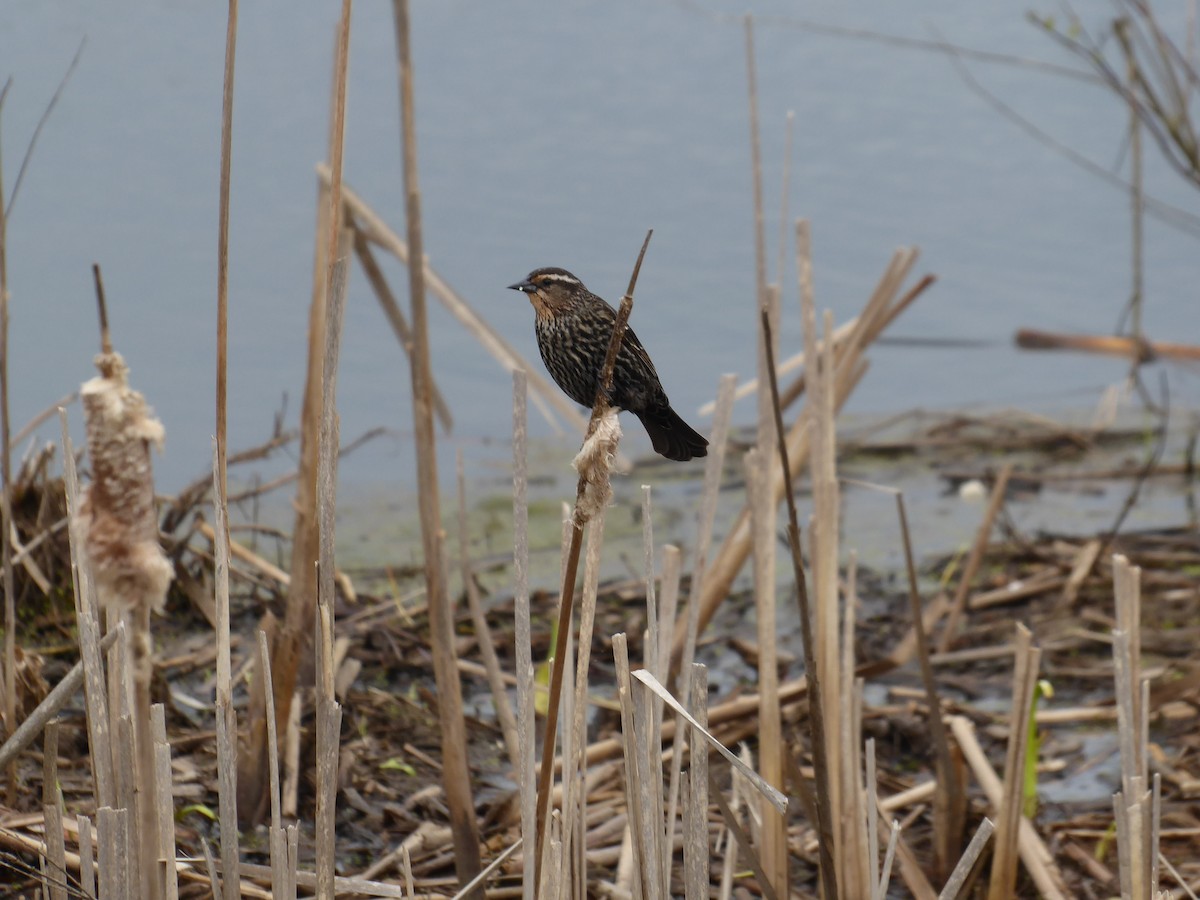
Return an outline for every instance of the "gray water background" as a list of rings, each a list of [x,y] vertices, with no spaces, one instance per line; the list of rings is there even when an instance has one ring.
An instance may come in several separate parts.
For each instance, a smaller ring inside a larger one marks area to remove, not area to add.
[[[721,373],[754,371],[753,222],[743,30],[736,12],[754,11],[771,267],[776,263],[786,113],[796,113],[788,209],[813,221],[816,299],[842,320],[859,310],[894,248],[915,243],[939,281],[893,328],[901,336],[978,339],[985,345],[947,349],[880,347],[849,409],[855,413],[1010,404],[1044,409],[1085,408],[1126,371],[1123,362],[1064,354],[1021,354],[1010,343],[1018,326],[1101,333],[1111,331],[1130,291],[1129,199],[1034,140],[972,93],[946,54],[814,32],[804,22],[872,31],[1063,63],[1072,61],[1024,18],[1026,6],[1002,2],[681,4],[670,2],[416,2],[412,10],[420,173],[427,254],[440,273],[538,367],[529,303],[505,287],[538,265],[563,265],[615,302],[648,226],[656,230],[638,287],[633,324],[651,352],[676,407],[703,430],[696,408],[713,396]],[[0,78],[14,78],[2,119],[6,190],[11,188],[25,143],[82,38],[82,60],[40,139],[9,223],[10,373],[14,429],[88,377],[98,344],[90,265],[103,264],[114,340],[168,430],[167,450],[157,463],[160,488],[173,491],[209,466],[214,418],[217,197],[226,3],[181,2],[81,4],[64,0],[6,0],[0,7]],[[324,155],[333,38],[339,4],[242,3],[237,52],[230,256],[230,446],[235,450],[264,440],[284,393],[295,423],[303,376],[314,223],[315,165]],[[414,476],[407,364],[360,272],[352,273],[339,384],[340,427],[345,440],[379,424],[393,434],[344,462],[346,484],[411,486]],[[393,23],[388,2],[359,0],[353,16],[345,177],[402,234],[404,227]],[[440,307],[430,313],[435,374],[458,423],[443,447],[443,481],[454,449],[464,449],[470,466],[496,471],[508,457],[511,380]],[[1121,160],[1127,114],[1106,90],[1030,68],[967,61],[986,88],[1061,141],[1108,167]],[[1149,218],[1146,224],[1146,325],[1152,337],[1200,340],[1200,240]],[[1147,192],[1200,215],[1200,195],[1167,170],[1147,141]],[[789,249],[782,335],[785,354],[801,345],[794,268]],[[1176,367],[1169,370],[1175,403],[1196,405],[1196,372]],[[1161,4],[1164,23],[1181,34],[1185,3]],[[631,419],[626,450],[648,453],[649,443]],[[408,292],[402,268],[387,265],[397,294]],[[1086,10],[1095,25],[1111,15],[1100,6]],[[535,438],[552,431],[530,411]],[[753,403],[741,403],[736,421],[750,421]]]

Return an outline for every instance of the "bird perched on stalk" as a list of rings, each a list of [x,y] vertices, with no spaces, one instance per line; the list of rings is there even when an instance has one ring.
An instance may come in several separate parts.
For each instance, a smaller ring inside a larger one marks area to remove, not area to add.
[[[541,357],[557,385],[578,404],[591,408],[596,397],[601,372],[617,315],[605,300],[589,291],[577,277],[560,267],[535,268],[525,279],[508,287],[526,294],[535,310],[535,332]],[[707,455],[707,440],[691,428],[671,407],[654,366],[631,327],[626,332],[614,367],[609,402],[616,408],[633,412],[644,426],[657,453],[677,462]]]

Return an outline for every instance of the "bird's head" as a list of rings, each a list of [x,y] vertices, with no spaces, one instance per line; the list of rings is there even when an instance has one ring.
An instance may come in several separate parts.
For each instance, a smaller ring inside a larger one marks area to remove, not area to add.
[[[555,267],[545,267],[534,270],[523,280],[508,287],[526,294],[539,316],[553,316],[571,304],[579,294],[588,290],[578,278],[564,269]]]

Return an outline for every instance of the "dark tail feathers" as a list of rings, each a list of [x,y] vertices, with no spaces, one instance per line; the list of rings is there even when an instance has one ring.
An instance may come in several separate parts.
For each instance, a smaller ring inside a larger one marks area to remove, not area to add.
[[[693,429],[668,405],[657,409],[636,413],[650,437],[654,451],[670,460],[683,461],[707,455],[708,441]]]

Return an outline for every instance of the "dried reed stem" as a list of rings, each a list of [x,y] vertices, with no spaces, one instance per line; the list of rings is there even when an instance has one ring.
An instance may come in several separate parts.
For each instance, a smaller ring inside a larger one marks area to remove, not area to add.
[[[476,888],[481,887],[491,875],[495,873],[522,845],[522,841],[518,839],[488,864],[475,879],[463,886],[461,890],[453,896],[450,900],[464,900],[474,892]],[[408,873],[409,885],[409,894],[412,895],[411,878],[411,866]]]
[[[755,239],[756,287],[760,305],[767,281],[766,266],[761,155],[758,115],[758,105],[753,36],[753,18],[749,13],[743,17],[747,75],[747,81],[752,168],[753,196],[755,215],[754,229]]]
[[[662,789],[661,750],[655,754],[655,746],[661,747],[661,738],[656,739],[653,726],[653,711],[654,697],[646,691],[635,688],[632,693],[634,713],[634,750],[639,756],[639,767],[643,781],[633,786],[641,795],[641,819],[633,824],[641,835],[644,849],[643,862],[643,893],[646,900],[667,900],[669,893],[665,878],[669,873],[669,855],[664,852],[662,817]]]
[[[853,896],[872,893],[877,857],[868,853],[871,841],[866,832],[869,815],[863,782],[862,697],[863,679],[856,678],[854,660],[857,595],[857,555],[852,549],[847,564],[844,612],[836,675],[839,681],[838,754],[841,761],[842,796],[844,807],[856,811],[853,815],[843,817],[841,858],[843,894]]]
[[[43,871],[43,883],[47,886],[49,900],[67,900],[66,881],[66,856],[62,818],[62,798],[58,783],[57,761],[59,742],[59,723],[55,720],[46,726],[44,738],[42,793],[43,797],[43,812],[46,847]]]
[[[1113,582],[1116,605],[1116,627],[1112,632],[1117,721],[1121,762],[1121,789],[1112,797],[1118,833],[1119,871],[1123,896],[1158,898],[1159,854],[1158,846],[1160,777],[1156,773],[1152,786],[1148,776],[1148,737],[1149,683],[1141,674],[1140,645],[1140,568],[1132,566],[1124,556],[1116,555],[1113,559]]]
[[[778,450],[784,485],[790,486],[784,492],[787,504],[789,549],[792,557],[794,579],[797,591],[810,701],[809,723],[815,774],[815,791],[817,799],[817,820],[815,824],[818,837],[821,884],[827,900],[835,900],[839,896],[835,865],[835,843],[830,792],[830,769],[827,757],[826,728],[821,679],[818,668],[814,633],[800,542],[800,533],[794,497],[790,487],[792,480],[788,448],[785,440],[773,354],[771,350],[769,317],[764,309],[761,317],[762,327],[767,337],[764,344],[768,349],[767,369],[776,423]]]
[[[462,580],[476,637],[476,644],[484,661],[488,682],[491,689],[497,718],[515,771],[519,767],[520,752],[516,721],[510,705],[501,670],[484,610],[478,587],[473,577],[469,556],[469,536],[468,532],[465,475],[461,448],[457,454],[457,467],[459,544],[460,568]]]
[[[3,170],[0,164],[0,581],[4,596],[4,610],[3,719],[6,732],[11,734],[16,727],[16,633],[15,591],[10,534],[13,530],[11,453],[8,370],[9,292],[7,282],[6,245],[7,203],[4,192]],[[15,758],[6,768],[6,795],[10,806],[15,805],[17,798],[17,772]],[[7,90],[7,85],[0,92],[0,113],[3,107],[3,97]]]
[[[70,525],[70,544],[76,616],[85,687],[89,747],[95,748],[90,755],[96,809],[111,807],[115,804],[115,779],[112,762],[108,708],[102,653],[100,648],[98,615],[95,588],[84,546],[83,524],[79,515],[79,490],[74,450],[69,433],[66,411],[60,407],[59,413],[62,436],[67,512]]]
[[[650,484],[642,484],[641,488],[642,498],[641,515],[643,554],[643,568],[647,621],[647,627],[643,644],[643,666],[658,675],[660,613],[654,566],[652,490]],[[656,717],[661,721],[661,703],[656,708]]]
[[[708,728],[707,703],[707,668],[701,664],[693,664],[690,694],[691,701],[690,711],[699,725],[693,728],[689,740],[692,751],[690,758],[689,787],[684,800],[684,872],[686,897],[707,897],[709,892],[710,868],[708,830],[709,781],[708,752],[702,733]]]
[[[1027,818],[1019,816],[1017,844],[1021,859],[1035,884],[1040,895],[1047,900],[1064,900],[1069,895],[1061,876],[1046,845]],[[1004,797],[1004,786],[992,768],[976,736],[974,723],[962,716],[950,716],[948,722],[951,731],[978,783],[994,809],[999,809]]]
[[[810,541],[814,604],[812,608],[813,654],[805,653],[806,671],[821,687],[820,706],[831,715],[824,723],[829,803],[832,810],[855,809],[852,798],[844,795],[849,785],[843,771],[851,761],[843,754],[852,753],[857,744],[850,739],[848,714],[851,698],[843,690],[839,650],[838,565],[838,539],[839,489],[836,476],[836,437],[834,425],[832,331],[826,315],[825,340],[818,345],[818,328],[812,286],[808,229],[797,235],[801,248],[801,311],[806,358],[812,362],[805,368],[809,386],[806,409],[810,423],[810,463],[813,499]],[[859,855],[847,839],[847,830],[859,816],[841,817],[842,827],[833,828],[833,857],[838,868],[838,888],[849,896],[859,895],[857,860]]]
[[[584,582],[580,610],[573,698],[569,692],[565,698],[565,713],[571,724],[570,732],[564,735],[564,827],[563,842],[565,847],[573,847],[578,855],[577,865],[573,867],[578,878],[586,873],[583,840],[587,794],[584,790],[588,675],[589,671],[605,520],[605,511],[602,507],[590,520],[584,571]],[[568,791],[568,771],[571,777]]]
[[[92,844],[92,829],[90,819],[80,813],[76,818],[79,849],[79,867],[80,875],[79,880],[81,889],[87,897],[96,897],[96,883],[95,862]]]
[[[1015,895],[1017,871],[1017,847],[1020,824],[1023,818],[1023,791],[1031,710],[1041,652],[1032,646],[1032,635],[1028,628],[1019,622],[1016,627],[1013,697],[1009,717],[1009,732],[1005,762],[1002,800],[997,806],[997,828],[988,893],[989,900],[1007,900]]]
[[[425,577],[428,601],[443,757],[443,780],[454,839],[456,874],[461,884],[471,881],[481,870],[478,824],[475,816],[466,746],[460,682],[455,661],[452,609],[445,578],[433,412],[431,367],[426,306],[426,289],[420,194],[418,178],[412,55],[408,0],[393,0],[399,70],[403,164],[408,248],[417,264],[408,266],[414,347],[410,356],[414,430]]]
[[[98,851],[99,895],[106,900],[132,900],[131,880],[126,876],[126,866],[130,849],[128,841],[127,820],[130,814],[128,809],[114,809],[106,807],[97,810]]]
[[[779,789],[783,786],[783,755],[787,749],[783,738],[778,689],[779,682],[776,651],[775,542],[775,509],[767,496],[766,473],[761,448],[753,448],[744,456],[744,471],[755,539],[753,571],[758,642],[759,718],[759,740],[760,772],[767,781]],[[787,868],[786,821],[767,812],[768,801],[764,800],[761,815],[763,825],[761,851],[764,867],[777,893],[787,896]],[[693,752],[699,749],[692,743]]]
[[[974,866],[994,831],[994,823],[984,816],[971,841],[957,863],[939,896],[938,900],[957,900]]]
[[[318,605],[318,644],[316,651],[318,666],[318,699],[316,707],[317,748],[316,753],[316,811],[314,825],[316,852],[316,896],[322,900],[333,900],[335,893],[336,800],[338,788],[338,770],[339,738],[342,713],[340,705],[332,699],[332,603],[323,599]]]
[[[698,597],[705,579],[707,559],[711,541],[730,424],[736,375],[724,374],[719,381],[717,397],[698,515],[691,585],[691,599]],[[680,672],[688,672],[692,668],[699,627],[699,610],[697,602],[688,602],[685,620],[676,621],[674,609],[670,609],[666,623],[675,625],[674,635],[669,628],[662,629],[659,679],[667,684],[666,674],[671,671],[673,638],[682,633],[683,639],[680,655]],[[684,730],[676,727],[673,737],[673,749],[668,798],[668,821],[674,823],[681,767]],[[684,699],[690,704],[690,683],[685,681]],[[672,607],[678,598],[672,598]]]
[[[228,900],[240,897],[237,797],[237,733],[236,714],[232,702],[230,646],[227,468],[228,251],[232,128],[238,6],[238,0],[229,0],[223,90],[218,233],[217,302],[216,421],[214,471],[214,493],[216,548],[217,679],[215,708],[218,758],[218,788],[224,897]]]
[[[644,883],[647,860],[646,836],[641,826],[643,820],[643,806],[641,758],[636,750],[633,699],[626,634],[619,633],[612,636],[617,692],[621,710],[621,739],[625,764],[625,787],[627,815],[631,836],[634,878],[634,897],[641,897]]]
[[[521,828],[522,845],[526,848],[522,854],[522,887],[524,900],[533,900],[536,892],[535,861],[528,848],[536,845],[535,735],[534,676],[531,646],[530,600],[528,578],[528,525],[526,419],[527,381],[525,370],[518,369],[513,371],[513,489],[515,657],[517,685],[519,755],[514,765],[516,780],[520,790]]]
[[[780,214],[779,253],[777,265],[777,277],[782,284],[786,266],[790,221],[788,201],[791,163],[793,154],[795,115],[794,110],[788,110],[785,119],[785,145],[782,168],[780,195]]]
[[[327,307],[326,334],[318,453],[317,516],[319,539],[317,618],[317,676],[315,702],[317,717],[317,796],[314,830],[316,852],[317,896],[329,900],[333,899],[336,838],[336,799],[341,709],[334,697],[333,644],[335,585],[335,540],[337,449],[340,443],[336,399],[337,379],[349,260],[341,255],[332,266]],[[348,40],[349,18],[349,0],[345,1],[341,31],[343,42]],[[343,62],[339,69],[344,72],[346,47],[344,43],[338,52]],[[345,92],[343,82],[338,92]]]
[[[234,900],[241,896],[240,890],[237,803],[237,726],[236,711],[233,705],[230,648],[228,513],[220,485],[219,466],[214,455],[214,486],[215,560],[214,568],[217,652],[216,696],[215,703],[219,812],[221,831],[222,887],[225,900]]]
[[[712,541],[716,510],[729,434],[736,379],[735,374],[724,374],[719,381],[708,455],[705,462],[705,472],[697,523],[697,531],[691,585],[691,598],[699,596],[707,575],[707,563]],[[695,645],[700,629],[700,611],[697,603],[689,601],[686,619],[676,623],[672,655],[673,664],[676,648],[680,651],[680,671],[687,671],[693,662]]]
[[[156,772],[155,786],[157,790],[156,803],[158,811],[158,839],[159,855],[157,875],[162,886],[162,896],[169,900],[178,900],[178,872],[176,864],[175,826],[170,745],[166,738],[165,710],[162,704],[155,704],[152,708],[152,731]]]
[[[222,102],[222,123],[219,192],[217,267],[217,340],[216,363],[216,443],[217,489],[221,498],[226,498],[227,482],[227,378],[228,338],[228,255],[232,128],[238,6],[238,0],[229,0]],[[102,310],[102,332],[107,332],[107,318]],[[98,267],[96,271],[98,293],[102,296]]]
[[[894,843],[894,860],[898,862],[901,876],[913,900],[935,900],[936,894],[924,873],[921,863],[905,841],[893,817],[882,805],[878,805],[880,830],[886,832],[889,847]]]
[[[929,728],[935,752],[936,779],[941,788],[934,794],[934,832],[936,873],[941,880],[947,878],[959,854],[967,814],[967,796],[965,779],[961,765],[956,765],[945,729],[930,658],[929,642],[924,625],[924,615],[918,585],[915,561],[902,491],[895,493],[908,579],[910,606],[919,665],[929,710]]]
[[[344,131],[344,89],[347,60],[342,47],[344,36],[348,51],[349,1],[344,0],[333,69],[329,140],[329,155],[337,171],[329,176],[330,186],[319,186],[314,244],[312,296],[309,310],[306,373],[301,412],[299,457],[292,537],[291,576],[284,618],[271,640],[277,730],[290,722],[299,668],[304,657],[311,651],[317,592],[315,564],[320,553],[316,503],[318,471],[318,445],[321,425],[328,293],[337,244],[341,237],[341,162]],[[239,771],[239,798],[241,818],[246,825],[261,822],[269,807],[268,769],[265,764],[268,751],[265,706],[258,692],[252,692],[249,716],[251,732]]]
[[[783,744],[779,714],[774,621],[775,597],[775,544],[776,504],[767,501],[764,491],[756,491],[756,499],[750,503],[753,540],[755,601],[759,636],[760,722],[762,730],[760,745],[760,767],[765,778],[778,788],[783,782]],[[744,16],[744,27],[754,212],[755,281],[756,308],[777,330],[779,318],[779,292],[768,288],[761,148],[752,15]],[[788,861],[786,821],[768,815],[763,809],[762,856],[764,867],[777,893],[786,895],[788,888]],[[748,474],[757,461],[770,459],[775,437],[770,398],[760,393],[757,424],[757,454],[753,463],[747,454],[746,465]],[[764,380],[768,359],[774,349],[759,341],[756,355],[758,378]],[[756,488],[765,479],[750,475]],[[763,340],[769,343],[771,332],[767,332]]]
[[[258,669],[263,691],[263,700],[266,705],[266,744],[268,765],[270,769],[271,801],[271,817],[269,845],[271,854],[271,895],[282,897],[287,888],[288,872],[288,856],[287,833],[283,829],[282,804],[280,794],[280,743],[275,722],[275,697],[272,690],[271,665],[271,650],[266,641],[266,631],[258,630]]]
[[[577,487],[576,503],[571,521],[570,545],[566,558],[560,602],[557,637],[548,704],[536,810],[537,837],[535,855],[537,875],[534,882],[541,885],[541,870],[554,761],[554,751],[565,661],[566,644],[570,629],[575,583],[583,531],[589,514],[583,503],[589,486],[585,474],[581,472]],[[609,412],[608,396],[616,361],[632,310],[634,292],[641,265],[653,231],[649,230],[646,235],[635,264],[628,287],[618,310],[598,383],[598,388],[584,442],[585,447],[595,433],[602,419]],[[603,489],[607,487],[608,471],[602,471]]]

